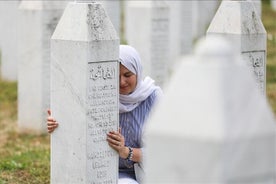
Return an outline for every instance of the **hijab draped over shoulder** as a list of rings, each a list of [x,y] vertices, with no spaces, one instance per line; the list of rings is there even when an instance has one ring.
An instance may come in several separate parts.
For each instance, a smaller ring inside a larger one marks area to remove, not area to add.
[[[149,77],[145,77],[145,79],[142,79],[142,68],[141,61],[140,57],[138,53],[133,47],[126,45],[120,45],[120,50],[119,59],[120,63],[124,66],[130,71],[136,75],[137,79],[137,85],[134,91],[128,95],[124,95],[120,94],[119,98],[120,104],[119,111],[120,113],[132,111],[134,109],[157,89],[160,88],[154,84],[154,80]]]

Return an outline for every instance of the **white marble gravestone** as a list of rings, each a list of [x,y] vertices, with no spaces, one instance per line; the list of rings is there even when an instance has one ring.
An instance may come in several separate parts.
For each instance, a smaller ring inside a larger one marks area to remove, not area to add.
[[[0,74],[2,79],[9,81],[17,81],[17,65],[18,61],[17,52],[16,47],[17,49],[17,35],[18,27],[17,29],[18,19],[18,6],[20,1],[16,0],[12,0],[14,1],[0,1],[0,34],[0,45],[1,53]]]
[[[68,1],[35,1],[23,0],[19,7],[19,24],[20,30],[18,33],[18,54],[19,58],[18,65],[18,124],[20,132],[30,130],[40,133],[46,133],[46,126],[47,110],[50,105],[50,39]]]
[[[51,136],[51,184],[67,183],[65,184],[86,183],[100,184],[105,183],[116,184],[118,177],[118,154],[106,143],[106,133],[112,130],[118,130],[119,119],[118,114],[119,86],[119,65],[118,61],[119,55],[119,39],[115,30],[102,5],[98,3],[87,1],[76,1],[68,4],[61,18],[51,39],[51,102],[52,116],[56,118],[60,125]]]
[[[169,26],[170,22],[169,15],[169,7],[166,1],[130,1],[127,3],[126,20],[126,35],[127,43],[132,46],[136,48],[140,55],[144,71],[145,76],[149,75],[156,81],[157,85],[163,86],[166,82],[168,75],[169,70],[168,68],[170,60],[169,57],[170,50],[169,43],[169,37],[170,31]]]
[[[266,31],[257,12],[255,10],[253,3],[250,1],[244,1],[222,1],[220,6],[207,31],[207,35],[222,35],[226,38],[230,40],[235,47],[239,50],[243,58],[248,65],[254,73],[258,85],[261,92],[265,95],[266,87],[266,63],[267,47],[266,43],[267,35]]]
[[[265,98],[259,91],[255,83],[253,75],[249,69],[234,52],[230,44],[221,38],[211,36],[206,40],[199,44],[195,55],[182,61],[181,65],[173,75],[168,87],[164,92],[164,96],[154,111],[146,129],[146,172],[146,183],[191,183],[246,184],[267,184],[275,182],[275,123],[274,116]]]

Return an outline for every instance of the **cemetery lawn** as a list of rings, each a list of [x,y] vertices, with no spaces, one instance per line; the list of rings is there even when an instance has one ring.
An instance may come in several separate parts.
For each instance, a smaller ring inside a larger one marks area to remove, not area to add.
[[[49,135],[41,135],[39,136],[31,134],[19,134],[16,127],[17,125],[17,83],[5,82],[0,79],[0,184],[50,184],[50,156]]]
[[[17,130],[17,83],[13,82],[6,82],[0,79],[0,184],[46,184],[50,183],[50,140],[49,135],[19,134]],[[268,34],[267,46],[268,50],[267,55],[267,82],[266,91],[269,102],[275,114],[276,114],[276,21],[274,20],[276,16],[276,12],[273,12],[269,4],[269,0],[263,0],[262,13],[262,19]]]

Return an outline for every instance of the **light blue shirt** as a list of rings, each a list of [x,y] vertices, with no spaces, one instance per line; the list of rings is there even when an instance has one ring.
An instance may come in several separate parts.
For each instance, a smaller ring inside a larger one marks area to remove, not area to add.
[[[155,90],[151,95],[147,97],[147,99],[140,103],[136,108],[129,112],[119,113],[119,117],[121,132],[125,139],[125,146],[128,146],[134,148],[141,148],[143,147],[142,142],[142,138],[144,125],[155,102],[159,90]],[[134,162],[125,160],[121,158],[119,160],[119,172],[126,173],[135,176],[134,170],[133,166]]]

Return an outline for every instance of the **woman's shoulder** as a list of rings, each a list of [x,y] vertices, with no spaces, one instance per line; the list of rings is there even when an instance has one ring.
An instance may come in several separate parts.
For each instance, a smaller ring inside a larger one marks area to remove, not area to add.
[[[163,90],[162,92],[161,88],[157,87],[159,88],[156,88],[146,100],[147,101],[152,104],[155,104],[155,102],[160,100],[161,97],[162,99],[163,94]]]

